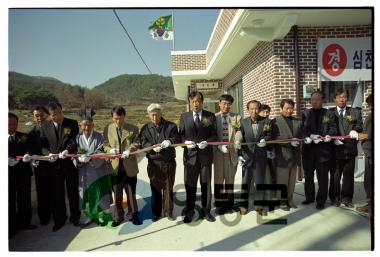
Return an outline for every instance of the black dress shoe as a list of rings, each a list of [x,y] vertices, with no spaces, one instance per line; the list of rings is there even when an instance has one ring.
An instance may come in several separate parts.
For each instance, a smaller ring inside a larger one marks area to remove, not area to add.
[[[79,219],[71,219],[70,222],[71,223],[75,226],[79,226],[80,222],[79,223]]]
[[[222,215],[226,214],[227,210],[225,207],[220,207],[216,209],[216,214],[221,215]]]
[[[344,205],[349,208],[354,208],[354,204],[353,206],[352,202],[343,202]]]
[[[194,215],[194,212],[187,212],[187,213],[184,218],[183,221],[185,223],[191,223]]]
[[[210,214],[210,212],[206,212],[208,213],[205,213],[204,217],[207,221],[211,222],[215,222],[216,221],[215,217]]]
[[[316,209],[320,210],[324,209],[324,205],[322,204],[317,204],[316,207]]]
[[[288,206],[284,206],[280,208],[281,210],[286,211],[290,211],[290,207]]]
[[[152,217],[152,221],[155,222],[156,222],[162,218],[162,216],[160,215],[155,215]]]
[[[113,221],[111,225],[112,227],[116,227],[120,225],[122,221]]]
[[[27,230],[32,230],[37,228],[37,226],[30,224],[26,224],[28,225],[24,225],[20,228],[22,229]]]
[[[340,201],[335,201],[331,203],[333,206],[338,207],[342,204],[341,203]]]
[[[306,205],[314,202],[315,201],[306,200],[304,201],[300,204]]]
[[[144,223],[137,217],[139,216],[136,216],[131,219],[131,220],[134,225],[140,225]]]
[[[79,224],[79,225],[81,228],[85,228],[94,222],[91,220],[89,221],[88,222]]]
[[[53,226],[52,231],[53,232],[55,232],[59,230],[63,227],[65,223],[61,224],[57,224]]]

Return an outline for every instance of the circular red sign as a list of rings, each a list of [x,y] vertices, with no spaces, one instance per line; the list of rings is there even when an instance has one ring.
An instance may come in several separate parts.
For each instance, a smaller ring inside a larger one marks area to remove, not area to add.
[[[331,44],[326,47],[323,53],[322,59],[323,63],[323,67],[328,74],[335,77],[336,76],[340,75],[345,69],[347,64],[347,57],[346,53],[344,49],[341,45],[334,43],[335,44]]]

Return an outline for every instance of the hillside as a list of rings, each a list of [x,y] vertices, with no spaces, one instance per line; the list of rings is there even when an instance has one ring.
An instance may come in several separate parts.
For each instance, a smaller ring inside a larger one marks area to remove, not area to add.
[[[109,107],[117,103],[124,105],[134,103],[147,102],[152,101],[161,103],[170,101],[180,103],[174,98],[174,94],[171,77],[166,77],[158,75],[121,75],[110,79],[92,89],[84,88],[78,85],[71,85],[50,77],[30,76],[15,72],[9,72],[9,107],[12,109],[28,109],[38,104],[45,105],[49,102],[58,100],[65,108],[75,109],[85,106],[97,108],[104,108]]]

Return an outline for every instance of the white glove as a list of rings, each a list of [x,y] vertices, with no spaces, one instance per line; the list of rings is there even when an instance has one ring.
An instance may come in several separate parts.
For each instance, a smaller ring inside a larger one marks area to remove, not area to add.
[[[19,161],[13,158],[9,158],[11,159],[8,159],[8,164],[10,167],[14,167]]]
[[[335,145],[340,146],[338,145],[343,145],[344,144],[341,140],[337,139],[335,139],[334,142]]]
[[[321,142],[322,140],[321,138],[320,140],[320,135],[317,135],[311,134],[310,137],[313,141],[316,145],[317,144]]]
[[[266,142],[265,139],[261,139],[259,143],[256,145],[259,147],[265,147],[266,146]]]
[[[299,141],[291,141],[290,144],[294,147],[298,147],[300,143]]]
[[[309,137],[306,137],[304,141],[305,144],[310,144],[312,141],[313,140]]]
[[[59,158],[61,159],[65,159],[67,154],[68,154],[68,150],[65,150],[60,153],[59,154]]]
[[[218,145],[218,149],[223,153],[228,153],[228,150],[226,145]]]
[[[331,137],[328,135],[325,136],[323,141],[326,142],[330,142],[331,141]]]
[[[235,141],[234,146],[237,150],[241,149],[241,142],[239,141]]]
[[[241,156],[238,157],[238,162],[239,166],[243,166],[245,162],[245,159]]]
[[[110,149],[109,153],[114,154],[119,154],[119,149],[113,148],[111,149]]]
[[[267,151],[267,158],[272,160],[275,159],[275,152],[273,151]]]
[[[91,160],[88,156],[84,155],[80,155],[82,156],[78,157],[79,162],[83,163],[87,163]]]
[[[191,149],[196,147],[196,146],[195,142],[191,141],[187,141],[183,142],[185,143],[187,148]]]
[[[26,154],[24,155],[22,160],[24,161],[22,162],[28,162],[32,159],[31,158],[29,154]]]
[[[122,154],[121,158],[124,158],[122,159],[127,158],[128,158],[130,154],[130,150],[128,149],[129,150],[125,150]]]
[[[157,154],[158,153],[161,151],[161,146],[156,146],[158,147],[153,148],[153,152],[154,150]]]
[[[350,137],[351,135],[351,138],[358,140],[358,135],[357,131],[353,130],[351,130],[349,134]]]
[[[58,158],[55,154],[51,153],[47,156],[49,156],[49,161],[51,162],[55,162]]]
[[[39,163],[39,161],[35,160],[31,160],[31,165],[36,168],[38,167]]]
[[[203,141],[197,144],[199,149],[205,149],[207,146],[208,145],[206,141]]]
[[[161,144],[161,148],[166,148],[170,146],[171,146],[171,141],[169,140],[164,140]]]

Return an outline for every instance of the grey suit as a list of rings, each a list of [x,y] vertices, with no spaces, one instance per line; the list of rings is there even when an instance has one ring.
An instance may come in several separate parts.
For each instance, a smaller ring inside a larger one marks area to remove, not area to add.
[[[254,178],[256,184],[264,184],[267,162],[267,157],[266,155],[267,147],[259,147],[255,144],[251,144],[247,145],[243,145],[241,151],[242,155],[245,160],[242,171],[242,192],[241,196],[242,200],[241,207],[248,208],[248,198],[252,179]],[[267,140],[272,140],[273,136],[272,126],[271,121],[267,118],[259,118],[257,122],[258,126],[258,130],[255,137],[252,126],[253,123],[250,117],[244,118],[241,123],[241,128],[240,130],[242,134],[243,143],[252,142],[257,142],[263,139]],[[263,200],[264,192],[260,190],[255,193],[255,200]]]
[[[276,169],[276,177],[277,184],[285,184],[287,187],[287,199],[289,205],[293,205],[293,195],[296,182],[297,165],[299,161],[300,150],[300,146],[294,147],[290,144],[279,144],[275,145],[275,150],[276,156],[274,161]],[[301,135],[301,122],[293,117],[291,117],[292,130],[289,126],[286,120],[282,115],[277,117],[273,121],[274,126],[276,129],[276,139],[280,139],[299,138]]]
[[[215,205],[217,207],[224,207],[228,209],[232,208],[234,201],[234,181],[237,168],[238,160],[238,153],[236,149],[232,146],[228,146],[228,153],[221,152],[218,148],[214,147],[214,183]],[[234,142],[241,139],[240,122],[241,124],[241,116],[235,113],[229,113],[227,117],[228,127],[228,142]],[[217,128],[217,141],[223,141],[223,116],[221,112],[215,114],[216,118]]]

